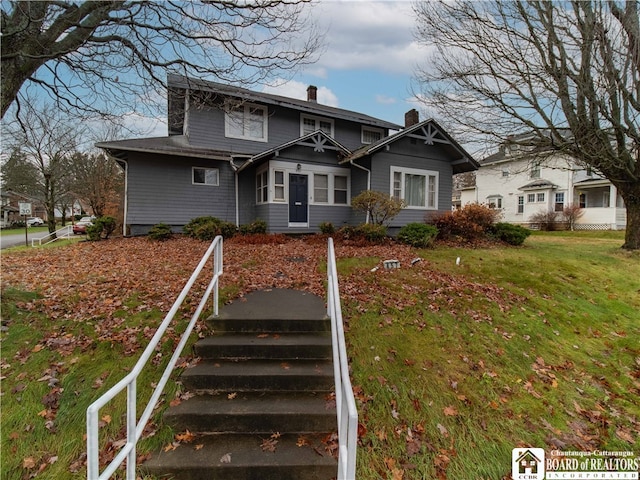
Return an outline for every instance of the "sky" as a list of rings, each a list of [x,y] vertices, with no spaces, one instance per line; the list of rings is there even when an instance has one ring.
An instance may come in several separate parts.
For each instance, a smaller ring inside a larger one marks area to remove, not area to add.
[[[324,48],[316,63],[308,66],[287,82],[272,86],[254,87],[257,90],[300,99],[307,99],[306,88],[314,84],[318,89],[318,103],[355,111],[402,125],[405,112],[415,107],[421,113],[421,119],[425,118],[420,106],[412,92],[412,78],[417,65],[425,61],[427,54],[427,48],[418,44],[414,37],[414,20],[409,0],[400,0],[376,2],[367,0],[321,0],[313,9],[313,14],[321,30],[327,32]],[[150,122],[151,133],[146,132],[145,136],[162,136],[167,134],[166,123]],[[134,118],[139,123],[141,118]]]

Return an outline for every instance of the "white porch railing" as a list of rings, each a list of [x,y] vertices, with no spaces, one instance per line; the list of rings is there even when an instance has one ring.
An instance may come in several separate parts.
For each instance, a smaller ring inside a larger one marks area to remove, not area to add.
[[[218,288],[219,278],[223,271],[223,238],[219,236],[214,239],[170,310],[167,314],[147,347],[131,372],[88,407],[86,416],[87,420],[87,480],[107,480],[126,459],[126,480],[135,480],[136,458],[136,445],[154,409],[192,331],[212,292],[214,296],[214,315],[218,316]],[[177,312],[212,255],[213,255],[213,271],[211,280],[178,345],[139,420],[137,420],[136,403],[136,389],[137,379]],[[126,422],[127,442],[101,474],[99,470],[99,410],[126,388],[127,392],[127,406]]]
[[[354,480],[355,478],[358,420],[357,410],[349,375],[348,358],[347,358],[341,307],[333,238],[328,239],[328,256],[327,263],[328,287],[327,314],[331,320],[334,371],[339,444],[338,471],[338,480]]]
[[[35,248],[36,243],[40,246],[48,244],[61,239],[67,239],[73,237],[72,225],[67,225],[57,230],[52,234],[50,233],[43,237],[37,238],[33,238],[31,241],[31,246]],[[43,243],[44,239],[46,241]]]

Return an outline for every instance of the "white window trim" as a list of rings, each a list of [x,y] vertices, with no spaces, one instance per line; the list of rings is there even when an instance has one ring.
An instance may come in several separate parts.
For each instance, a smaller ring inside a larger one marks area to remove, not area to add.
[[[225,107],[225,137],[265,143],[268,141],[268,110],[267,106],[250,103],[245,103],[236,106],[229,102]],[[262,110],[264,122],[263,125],[263,138],[257,138],[245,135],[235,135],[230,127],[230,122],[229,113],[233,110],[244,108],[245,121],[246,120],[249,109],[257,109]]]
[[[436,171],[417,169],[403,167],[391,166],[389,181],[390,195],[394,196],[394,174],[397,172],[401,174],[401,183],[400,187],[401,191],[401,199],[405,199],[405,185],[404,174],[417,175],[425,176],[426,187],[425,196],[425,206],[405,206],[405,209],[418,210],[438,210],[439,198],[439,189],[440,185],[439,180],[439,172]],[[428,190],[428,176],[435,176],[435,206],[428,206],[429,191]]]
[[[384,130],[380,128],[362,126],[361,133],[361,143],[364,144],[370,144],[375,142],[366,142],[364,138],[364,135],[365,131],[379,133],[381,139],[384,138]]]
[[[204,167],[197,166],[193,166],[192,169],[192,176],[191,174],[192,185],[205,186],[219,186],[220,182],[220,172],[218,168]],[[201,170],[206,170],[215,171],[216,173],[216,183],[205,183],[195,182],[194,175],[194,173],[196,169]]]
[[[262,171],[269,169],[269,176],[268,203],[283,204],[288,204],[289,194],[289,174],[299,174],[308,176],[308,201],[309,205],[314,205],[344,207],[349,207],[351,204],[351,183],[350,172],[344,169],[326,166],[301,164],[300,170],[297,169],[297,164],[288,162],[278,161],[271,161],[269,164],[256,171],[256,175]],[[323,174],[329,176],[329,202],[314,202],[314,174]],[[335,203],[335,176],[342,176],[347,178],[347,203]],[[275,171],[281,171],[284,175],[284,200],[275,200]]]
[[[263,205],[269,202],[271,193],[270,190],[271,175],[268,172],[267,177],[267,183],[266,187],[261,185],[260,189],[265,188],[267,189],[267,201],[262,200],[262,195],[260,196],[260,200],[258,200],[258,178],[262,176],[266,171],[267,173],[267,168],[262,168],[257,170],[255,176],[255,189],[254,189],[256,197],[256,205]]]
[[[319,123],[320,121],[330,123],[331,127],[331,131],[329,136],[333,138],[335,131],[334,120],[330,118],[321,117],[312,115],[305,114],[301,114],[300,119],[300,136],[305,135],[304,130],[304,120],[307,119],[312,120],[316,122],[316,126],[315,130],[320,130]]]

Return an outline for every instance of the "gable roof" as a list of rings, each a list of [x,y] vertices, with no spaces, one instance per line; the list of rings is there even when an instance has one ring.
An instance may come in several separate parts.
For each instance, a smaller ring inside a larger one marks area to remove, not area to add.
[[[247,101],[251,101],[290,108],[313,115],[324,116],[356,122],[366,125],[395,130],[399,130],[403,126],[360,113],[305,100],[301,100],[268,93],[257,92],[240,87],[216,82],[190,78],[175,74],[169,74],[167,78],[168,87],[205,91],[238,98]]]
[[[314,151],[321,152],[327,149],[336,150],[340,156],[344,156],[351,153],[348,149],[320,129],[313,132],[285,143],[273,148],[257,154],[249,158],[238,170],[241,171],[256,162],[269,157],[285,149],[296,145],[300,145],[314,148]]]
[[[421,140],[427,145],[439,144],[453,160],[451,161],[454,173],[459,173],[477,170],[480,164],[459,144],[433,119],[427,119],[371,144],[360,148],[343,160],[343,162],[352,162],[359,159],[377,152],[404,137],[412,137]]]

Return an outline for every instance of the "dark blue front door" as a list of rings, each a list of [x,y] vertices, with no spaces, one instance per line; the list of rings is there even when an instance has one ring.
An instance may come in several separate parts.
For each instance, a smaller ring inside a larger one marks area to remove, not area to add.
[[[289,174],[289,223],[308,223],[308,175],[293,174]]]

